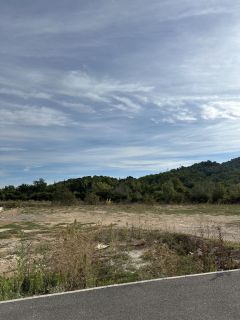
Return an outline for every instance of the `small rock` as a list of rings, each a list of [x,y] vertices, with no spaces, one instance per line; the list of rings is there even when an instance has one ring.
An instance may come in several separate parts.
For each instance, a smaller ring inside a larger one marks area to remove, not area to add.
[[[105,249],[109,247],[109,245],[101,244],[103,243],[98,243],[96,247],[96,249],[100,250]]]

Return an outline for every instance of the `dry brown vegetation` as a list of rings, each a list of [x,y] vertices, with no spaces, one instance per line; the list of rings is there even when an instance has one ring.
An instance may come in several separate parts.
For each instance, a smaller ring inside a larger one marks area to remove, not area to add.
[[[30,206],[21,205],[20,207],[5,209],[0,216],[0,259],[1,281],[0,294],[2,299],[9,299],[29,295],[55,292],[122,282],[126,282],[159,277],[229,269],[239,267],[240,256],[239,245],[239,229],[238,206],[225,206],[225,215],[223,206],[93,206],[65,207],[41,206],[34,204]]]

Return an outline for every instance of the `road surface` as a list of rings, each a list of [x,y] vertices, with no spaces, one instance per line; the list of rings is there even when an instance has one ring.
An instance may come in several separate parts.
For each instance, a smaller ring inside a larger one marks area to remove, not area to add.
[[[240,320],[240,271],[231,271],[229,272],[221,272],[203,275],[182,277],[116,286],[112,286],[104,288],[80,291],[55,295],[44,296],[16,301],[0,303],[0,320],[7,320],[111,320],[203,320]]]

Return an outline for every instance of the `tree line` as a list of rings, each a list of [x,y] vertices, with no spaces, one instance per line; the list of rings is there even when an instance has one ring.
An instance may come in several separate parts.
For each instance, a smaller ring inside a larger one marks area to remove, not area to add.
[[[31,184],[24,184],[17,186],[6,186],[0,190],[0,201],[14,200],[25,201],[31,200],[40,201],[49,201],[67,204],[70,204],[82,202],[87,204],[108,203],[133,203],[137,202],[150,203],[240,203],[240,157],[221,164],[214,162],[208,161],[195,164],[189,167],[183,167],[166,172],[157,174],[149,175],[139,178],[128,177],[124,179],[120,179],[103,176],[89,176],[75,179],[71,179],[48,185],[43,179],[36,180]]]

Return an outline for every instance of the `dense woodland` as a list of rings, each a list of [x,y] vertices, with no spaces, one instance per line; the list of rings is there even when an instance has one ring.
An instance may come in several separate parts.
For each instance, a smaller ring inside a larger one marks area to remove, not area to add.
[[[102,176],[85,177],[63,181],[49,185],[42,179],[33,182],[33,184],[23,184],[17,187],[9,186],[0,189],[0,201],[16,200],[27,201],[27,200],[48,201],[52,201],[57,203],[70,204],[81,202],[88,204],[109,203],[128,203],[133,202],[156,203],[240,203],[240,158],[237,158],[221,164],[214,162],[208,161],[195,164],[189,167],[183,167],[166,172],[157,174],[149,175],[139,178],[128,177],[124,179],[118,179],[110,177]]]

